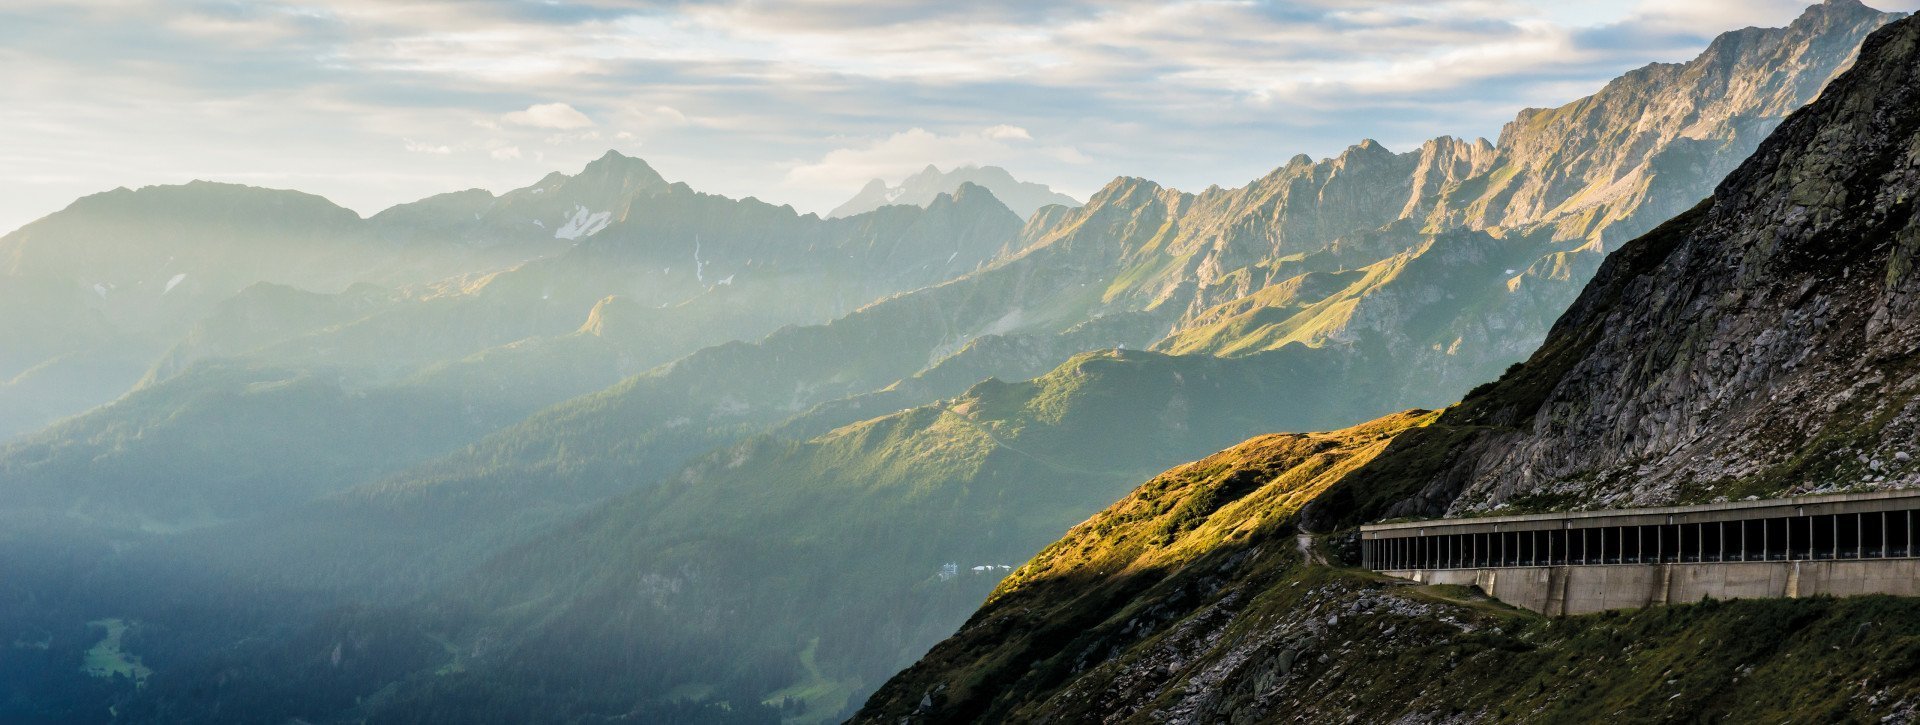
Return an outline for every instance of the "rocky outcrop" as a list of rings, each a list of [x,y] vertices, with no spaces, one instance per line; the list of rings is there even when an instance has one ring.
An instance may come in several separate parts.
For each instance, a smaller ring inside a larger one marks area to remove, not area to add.
[[[1720,35],[1701,55],[1684,64],[1652,63],[1618,78],[1594,96],[1560,108],[1527,110],[1501,130],[1496,174],[1511,176],[1448,206],[1460,211],[1447,217],[1453,222],[1476,228],[1555,224],[1556,236],[1616,240],[1632,238],[1704,197],[1713,183],[1747,155],[1784,116],[1815,98],[1827,80],[1849,63],[1863,35],[1892,18],[1852,0],[1831,0],[1811,7],[1785,28],[1748,28]],[[1699,156],[1700,148],[1712,148],[1718,162]],[[1641,224],[1618,224],[1636,215]],[[1677,163],[1682,156],[1696,163]]]

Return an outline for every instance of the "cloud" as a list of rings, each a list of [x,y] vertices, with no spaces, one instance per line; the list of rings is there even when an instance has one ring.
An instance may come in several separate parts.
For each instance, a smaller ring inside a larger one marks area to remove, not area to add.
[[[1066,157],[1084,160],[1084,155],[1069,147],[1035,146],[1031,133],[1017,126],[998,124],[955,134],[940,134],[916,127],[862,144],[834,149],[812,162],[797,163],[787,172],[786,183],[797,186],[819,186],[856,187],[868,179],[879,178],[893,180],[919,170],[930,164],[946,168],[969,165],[1011,165],[1017,167],[1034,153],[1056,158]]]
[[[1032,140],[1030,133],[1025,129],[1020,127],[1002,124],[987,128],[981,133],[985,138],[997,140]]]
[[[1078,149],[1070,146],[1065,146],[1041,150],[1040,154],[1067,164],[1080,165],[1092,163],[1093,159]]]
[[[1709,36],[1744,26],[1785,22],[1796,16],[1810,4],[1813,0],[1690,0],[1680,3],[1657,0],[1639,0],[1625,22],[1668,32],[1681,32],[1699,36]]]
[[[693,122],[685,113],[671,106],[665,105],[657,105],[650,108],[645,108],[629,105],[621,113],[621,120],[632,125],[648,127],[671,127],[688,125]]]
[[[868,177],[897,178],[927,165],[995,164],[1069,192],[1091,191],[1116,175],[1138,175],[1183,188],[1245,183],[1299,153],[1329,155],[1365,136],[1404,149],[1436,134],[1491,135],[1521,107],[1565,104],[1634,66],[1690,58],[1716,33],[1746,25],[1783,25],[1814,0],[1270,0],[1087,0],[930,3],[895,0],[624,2],[613,0],[258,0],[248,3],[146,0],[81,3],[28,0],[0,8],[0,65],[13,70],[0,90],[0,184],[20,192],[0,199],[0,232],[65,205],[78,195],[116,186],[267,174],[366,212],[456,187],[509,188],[644,139],[650,164],[704,191],[766,198],[814,210],[830,209]],[[1867,0],[1882,10],[1913,10],[1920,0]],[[142,118],[142,134],[123,132],[133,114]]]
[[[514,125],[548,129],[569,130],[593,127],[595,123],[583,113],[566,103],[547,103],[533,105],[524,110],[505,114],[501,119],[506,123]]]
[[[452,151],[451,147],[444,145],[436,145],[415,141],[411,139],[407,139],[404,146],[407,151],[435,155],[449,155]]]

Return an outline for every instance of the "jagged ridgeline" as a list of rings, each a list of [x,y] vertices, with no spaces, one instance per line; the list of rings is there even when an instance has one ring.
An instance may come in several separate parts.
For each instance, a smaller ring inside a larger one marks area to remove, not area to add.
[[[0,570],[34,573],[0,581],[0,620],[53,649],[0,649],[0,675],[52,672],[33,657],[82,656],[88,620],[122,619],[126,646],[155,669],[144,687],[111,691],[118,711],[139,719],[246,713],[252,719],[836,719],[967,618],[1005,572],[1154,473],[1268,431],[1338,429],[1408,406],[1444,406],[1533,351],[1608,253],[1705,196],[1786,114],[1813,98],[1887,15],[1842,1],[1812,8],[1788,27],[1729,32],[1690,62],[1649,65],[1561,108],[1523,111],[1494,141],[1443,138],[1398,153],[1367,141],[1329,159],[1298,158],[1240,188],[1189,192],[1118,178],[1081,207],[1042,206],[1022,222],[983,186],[962,183],[926,202],[826,220],[758,202],[702,195],[618,154],[504,195],[458,191],[357,221],[330,212],[393,278],[353,285],[366,271],[201,288],[202,269],[114,281],[104,296],[72,275],[49,282],[83,315],[192,300],[130,355],[132,394],[0,451],[0,513],[43,526],[0,526],[0,537],[53,528],[60,537],[0,548]],[[1423,436],[1471,433],[1417,413],[1337,434],[1270,439],[1259,476],[1217,458],[1202,499],[1162,495],[1177,516],[1127,545],[1234,544],[1208,517],[1285,470],[1301,488],[1258,507],[1277,522],[1319,488],[1365,498],[1343,473]],[[110,237],[54,236],[52,221],[0,249],[97,249]],[[1476,499],[1435,492],[1435,508]]]
[[[980,187],[963,187],[924,210],[898,206],[831,221],[664,185],[623,157],[501,197],[552,205],[536,226],[518,212],[500,217],[564,248],[508,270],[393,291],[356,288],[319,299],[281,286],[244,291],[152,371],[135,395],[0,456],[45,512],[76,513],[132,543],[90,575],[89,606],[138,623],[128,640],[162,667],[120,709],[132,713],[258,712],[261,718],[461,718],[482,702],[494,718],[611,716],[835,719],[964,620],[1004,572],[1154,473],[1265,431],[1338,428],[1413,404],[1445,405],[1531,351],[1610,248],[1701,198],[1788,112],[1813,97],[1885,16],[1852,3],[1813,8],[1788,28],[1731,32],[1690,63],[1649,65],[1563,108],[1523,112],[1494,142],[1441,139],[1399,154],[1367,141],[1329,160],[1297,159],[1242,188],[1188,193],[1120,178],[1078,209],[1049,205],[1020,224]],[[1336,435],[1284,438],[1269,471],[1302,469],[1300,486],[1332,485],[1428,415]],[[884,298],[809,294],[781,314],[843,316],[701,349],[654,368],[649,357],[709,335],[752,337],[753,296],[837,281]],[[486,199],[466,192],[429,200],[383,221],[416,231],[377,242],[409,249],[461,225]],[[1266,476],[1234,476],[1229,466],[1209,500],[1181,506],[1177,522],[1130,541],[1174,543]],[[259,303],[314,329],[291,340],[218,327]],[[201,446],[150,446],[227,410],[245,411],[243,430]],[[145,592],[187,580],[227,618],[186,618]],[[274,433],[357,451],[346,466],[273,453]],[[302,427],[272,414],[308,402],[347,426]],[[611,383],[638,365],[645,372],[509,425],[534,407]],[[598,196],[604,187],[635,195],[623,217]],[[761,252],[792,252],[784,283]],[[257,490],[283,496],[264,500],[209,494]],[[447,450],[455,453],[414,467],[406,457]],[[1288,511],[1304,496],[1285,496],[1267,508]],[[187,464],[154,453],[198,452]]]
[[[1920,697],[1920,603],[1885,597],[1709,603],[1602,616],[1546,620],[1447,589],[1396,585],[1368,573],[1313,562],[1349,554],[1338,535],[1311,545],[1299,532],[1350,532],[1357,523],[1410,515],[1712,501],[1814,490],[1904,487],[1920,483],[1920,285],[1913,263],[1920,244],[1920,22],[1908,18],[1870,36],[1855,66],[1773,133],[1706,201],[1612,254],[1533,357],[1441,413],[1410,412],[1333,433],[1265,437],[1162,474],[1053,544],[1007,579],[958,633],[879,690],[856,719],[863,722],[1034,721],[1692,721],[1907,721]]]
[[[1028,218],[1041,208],[1052,205],[1079,207],[1080,202],[1043,184],[1019,181],[1003,168],[992,166],[963,166],[944,172],[929,164],[925,169],[903,180],[897,185],[890,185],[882,179],[873,179],[855,196],[827,214],[830,219],[867,212],[889,205],[907,205],[926,206],[941,194],[951,194],[962,184],[970,183],[985,188],[1022,218]]]
[[[365,482],[456,449],[543,407],[594,391],[701,347],[762,336],[783,325],[824,322],[878,299],[959,276],[995,257],[1021,222],[980,187],[965,185],[928,203],[829,221],[760,202],[703,194],[663,179],[643,161],[610,152],[575,175],[556,174],[498,197],[476,189],[395,207],[366,219],[311,195],[201,182],[96,194],[0,240],[0,301],[35,314],[9,315],[0,325],[20,327],[0,360],[0,406],[0,436],[113,399],[118,401],[0,446],[0,470],[12,509],[56,510],[115,529],[170,531],[228,521]],[[69,324],[77,335],[39,329]]]

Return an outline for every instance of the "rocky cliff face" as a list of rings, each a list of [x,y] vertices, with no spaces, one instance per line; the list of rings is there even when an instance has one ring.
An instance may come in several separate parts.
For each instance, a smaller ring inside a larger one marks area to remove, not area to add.
[[[1156,478],[1017,570],[958,633],[877,693],[857,720],[1246,721],[1277,719],[1448,722],[1593,719],[1911,720],[1920,685],[1896,644],[1840,635],[1903,621],[1914,607],[1880,600],[1743,602],[1552,622],[1502,612],[1464,593],[1395,586],[1370,575],[1316,564],[1342,553],[1338,537],[1326,551],[1295,535],[1397,516],[1514,508],[1689,502],[1822,488],[1883,488],[1913,484],[1920,364],[1920,288],[1911,265],[1920,229],[1913,202],[1920,165],[1920,22],[1905,20],[1871,36],[1855,66],[1809,107],[1792,115],[1705,203],[1619,249],[1603,266],[1531,359],[1438,415],[1408,414],[1316,438],[1260,439]]]
[[[1118,179],[1049,233],[1062,235],[1113,206],[1148,211],[1161,223],[1143,238],[1111,237],[1128,271],[1113,279],[1103,302],[1109,306],[1183,308],[1175,333],[1213,310],[1325,263],[1350,269],[1374,264],[1449,230],[1484,230],[1531,239],[1531,253],[1480,281],[1453,280],[1441,293],[1475,293],[1479,287],[1571,285],[1557,300],[1563,306],[1612,243],[1638,235],[1701,198],[1789,112],[1811,100],[1834,74],[1847,65],[1860,38],[1892,17],[1849,0],[1838,0],[1811,8],[1787,28],[1751,28],[1722,35],[1700,56],[1686,63],[1651,65],[1620,77],[1595,94],[1558,108],[1526,110],[1504,128],[1497,143],[1441,137],[1398,154],[1369,139],[1320,162],[1302,156],[1244,187],[1191,194],[1155,188],[1139,180]],[[1397,247],[1340,243],[1404,220]],[[1553,304],[1521,293],[1516,310],[1538,302]]]
[[[1453,499],[1446,510],[1456,513],[1499,507],[1517,496],[1547,496],[1574,505],[1639,505],[1862,486],[1878,487],[1920,484],[1920,465],[1911,460],[1920,437],[1920,314],[1920,284],[1912,270],[1920,233],[1912,199],[1920,188],[1920,97],[1910,28],[1876,36],[1861,64],[1813,106],[1796,114],[1724,183],[1711,202],[1668,233],[1679,237],[1658,267],[1628,280],[1615,276],[1587,291],[1560,323],[1555,336],[1592,335],[1590,351],[1555,379],[1539,410],[1512,431],[1486,440],[1474,469],[1463,481],[1431,487],[1423,500]],[[1610,295],[1636,304],[1607,306]]]
[[[1746,156],[1784,116],[1817,96],[1826,80],[1849,63],[1861,37],[1890,18],[1853,0],[1830,0],[1809,8],[1787,28],[1746,28],[1719,36],[1700,56],[1684,64],[1655,63],[1624,75],[1593,96],[1560,108],[1526,110],[1501,131],[1493,181],[1476,193],[1450,195],[1438,220],[1477,228],[1554,224],[1556,236],[1626,240],[1683,210],[1712,187],[1686,177],[1718,179]],[[1651,204],[1640,224],[1610,228]],[[1718,162],[1699,156],[1702,149],[1713,149]]]

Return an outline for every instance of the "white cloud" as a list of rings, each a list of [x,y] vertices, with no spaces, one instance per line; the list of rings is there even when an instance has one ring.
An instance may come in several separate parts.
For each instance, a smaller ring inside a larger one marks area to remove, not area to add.
[[[968,165],[1018,165],[1036,152],[1052,158],[1085,156],[1070,147],[1035,147],[1030,133],[1023,128],[1002,124],[954,134],[939,134],[917,127],[864,144],[831,150],[816,161],[796,164],[788,171],[786,182],[794,186],[815,186],[826,185],[854,188],[872,178],[897,179],[932,164],[944,168]]]
[[[1041,154],[1067,164],[1082,165],[1092,163],[1094,159],[1078,149],[1070,146],[1065,146],[1042,150]]]
[[[0,199],[0,232],[99,189],[200,178],[253,179],[311,190],[365,212],[457,187],[507,188],[645,139],[649,163],[703,191],[765,198],[817,211],[833,207],[868,177],[898,178],[928,165],[995,164],[1060,189],[1089,191],[1120,173],[1187,188],[1243,183],[1299,152],[1328,155],[1364,136],[1404,149],[1436,134],[1491,135],[1521,107],[1565,104],[1633,66],[1690,58],[1716,31],[1786,22],[1815,0],[1273,0],[1150,0],[936,3],[817,0],[788,3],[747,2],[639,4],[340,0],[269,0],[214,4],[137,0],[77,4],[34,1],[5,5],[26,32],[0,45],[0,67],[15,69],[0,86],[0,183],[20,192]],[[1920,0],[1866,0],[1882,10],[1912,10]],[[123,133],[129,113],[142,116],[142,134]]]
[[[981,134],[987,138],[998,140],[1032,140],[1032,136],[1026,129],[1016,126],[1003,124],[987,128]]]
[[[580,143],[597,143],[602,137],[601,133],[596,130],[577,133],[554,133],[544,137],[544,143],[551,146],[555,146]]]
[[[570,130],[593,127],[595,123],[583,113],[566,103],[557,103],[535,104],[522,111],[511,112],[502,116],[502,121],[515,125],[549,129]]]
[[[443,144],[439,145],[430,144],[409,139],[407,139],[404,146],[407,151],[435,155],[447,155],[451,153],[452,149],[448,146]]]
[[[665,105],[656,105],[650,108],[628,105],[622,109],[620,120],[624,123],[642,127],[675,127],[689,125],[692,121],[686,114],[671,106]]]
[[[1689,0],[1677,3],[1664,0],[1640,0],[1626,22],[1643,23],[1653,28],[1701,34],[1713,34],[1748,25],[1772,25],[1790,21],[1814,0]]]

